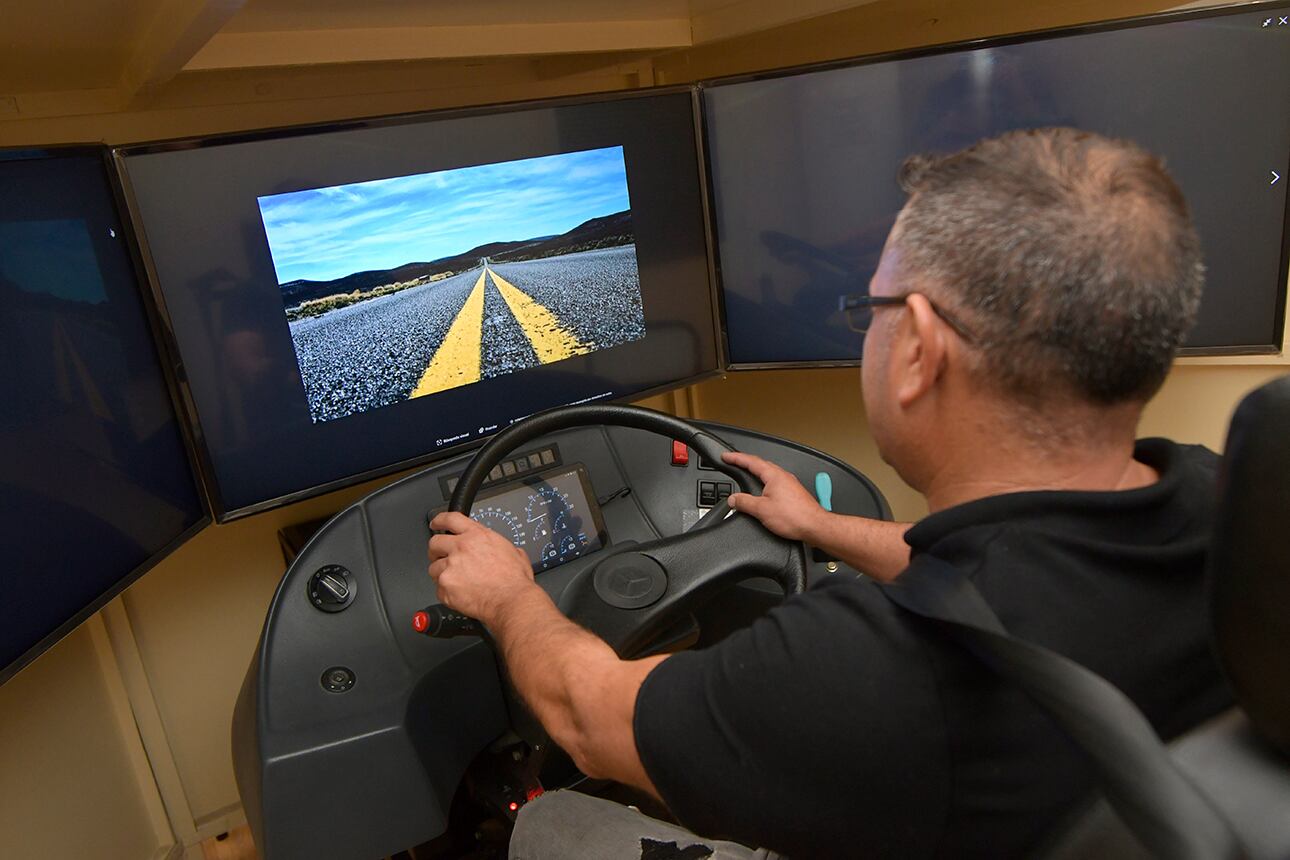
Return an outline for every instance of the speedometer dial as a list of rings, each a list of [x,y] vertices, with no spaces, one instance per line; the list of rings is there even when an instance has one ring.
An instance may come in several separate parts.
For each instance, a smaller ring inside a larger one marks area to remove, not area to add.
[[[488,506],[481,508],[476,508],[470,518],[511,541],[514,546],[522,548],[526,545],[526,532],[518,517],[510,511],[501,507]]]

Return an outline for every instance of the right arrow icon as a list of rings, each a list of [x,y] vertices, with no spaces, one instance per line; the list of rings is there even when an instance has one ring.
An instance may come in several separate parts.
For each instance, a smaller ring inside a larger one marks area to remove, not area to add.
[[[1271,173],[1273,178],[1269,184],[1274,185],[1278,182],[1281,177],[1274,169]]]

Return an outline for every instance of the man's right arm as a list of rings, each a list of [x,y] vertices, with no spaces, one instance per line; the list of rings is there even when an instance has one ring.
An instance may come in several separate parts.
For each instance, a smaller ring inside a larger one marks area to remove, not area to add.
[[[824,510],[792,474],[762,458],[737,451],[723,455],[726,462],[747,469],[766,485],[761,496],[739,493],[730,495],[731,508],[755,517],[773,533],[790,540],[801,540],[834,556],[867,575],[882,581],[891,581],[909,565],[909,548],[902,538],[910,524],[837,514]]]

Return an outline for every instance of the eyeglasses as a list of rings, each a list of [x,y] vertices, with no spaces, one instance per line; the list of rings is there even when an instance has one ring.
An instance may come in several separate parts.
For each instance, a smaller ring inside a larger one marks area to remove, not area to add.
[[[903,305],[913,293],[897,296],[872,296],[865,294],[852,294],[840,296],[838,302],[838,309],[845,314],[850,329],[861,334],[865,334],[872,325],[875,308]],[[969,329],[937,304],[927,299],[934,312],[960,337],[969,344],[975,343],[976,339]]]

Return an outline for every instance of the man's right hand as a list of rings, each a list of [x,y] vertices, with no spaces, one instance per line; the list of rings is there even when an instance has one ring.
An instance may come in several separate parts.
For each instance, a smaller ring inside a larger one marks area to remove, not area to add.
[[[733,493],[728,500],[734,510],[752,515],[774,534],[789,540],[813,541],[826,512],[794,476],[784,469],[759,457],[741,452],[729,452],[722,455],[725,462],[745,469],[764,482],[763,495],[755,496],[745,493]]]

